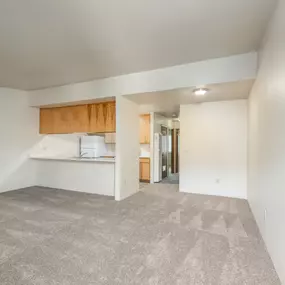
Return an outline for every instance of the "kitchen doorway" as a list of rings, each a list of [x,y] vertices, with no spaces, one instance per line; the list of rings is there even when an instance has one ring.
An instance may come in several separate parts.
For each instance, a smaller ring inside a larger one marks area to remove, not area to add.
[[[172,129],[171,132],[171,173],[174,174],[179,173],[179,154],[180,136],[180,129]]]
[[[168,175],[168,128],[162,125],[161,128],[161,133],[162,137],[161,138],[162,142],[161,146],[162,164],[162,179],[166,178]]]
[[[180,134],[180,130],[177,128],[171,129],[166,129],[168,128],[162,126],[161,133],[166,133],[165,131],[167,130],[167,153],[166,155],[167,159],[164,159],[165,161],[163,165],[167,165],[166,170],[167,168],[166,174],[162,170],[162,179],[161,183],[166,184],[179,184],[179,152]]]

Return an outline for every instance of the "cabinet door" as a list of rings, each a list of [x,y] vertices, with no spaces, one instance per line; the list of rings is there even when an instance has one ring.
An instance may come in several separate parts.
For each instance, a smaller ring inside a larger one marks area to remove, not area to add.
[[[68,125],[67,127],[68,119],[68,111],[63,108],[54,108],[52,112],[54,125],[54,134],[61,134],[68,133]]]
[[[54,128],[53,115],[52,108],[41,108],[40,111],[40,119],[39,130],[40,134],[53,134],[54,132]]]
[[[116,107],[115,102],[105,102],[101,103],[86,105],[70,106],[51,108],[44,108],[40,110],[40,134],[55,134],[78,133],[86,132],[103,133],[114,133],[116,129]]]
[[[61,134],[81,132],[87,132],[89,128],[89,121],[87,105],[81,105],[79,106],[70,106],[54,108],[45,108],[40,110],[40,134]]]
[[[149,181],[150,179],[150,163],[149,159],[143,159],[145,158],[141,159],[140,160],[140,180]]]
[[[53,133],[62,134],[73,133],[88,132],[89,127],[89,123],[88,110],[87,105],[82,105],[78,106],[71,106],[56,108],[53,109],[54,127],[55,132]]]
[[[73,133],[72,126],[72,114],[71,107],[62,107],[60,108],[55,108],[54,111],[54,118],[55,116],[54,123],[55,123],[54,128],[55,126],[56,133],[61,134]]]
[[[88,105],[81,105],[79,106],[72,106],[69,110],[69,114],[68,119],[69,117],[68,126],[68,132],[72,133],[79,132],[88,132],[89,128],[89,122],[88,109]]]
[[[90,107],[90,127],[89,131],[91,132],[98,133],[104,133],[105,131],[105,121],[104,117],[105,117],[104,111],[105,111],[103,102],[98,104],[92,104]]]
[[[149,180],[149,176],[148,173],[149,169],[149,165],[148,164],[143,162],[142,164],[141,162],[141,179],[144,180]]]
[[[139,179],[142,180],[142,164],[143,164],[141,160],[139,162]]]
[[[140,118],[140,143],[143,144],[149,144],[150,142],[150,115],[141,115]]]
[[[92,104],[90,107],[90,132],[101,133],[111,133],[115,132],[116,128],[116,107],[115,102],[106,102],[102,103]]]
[[[115,102],[108,102],[104,104],[104,108],[106,109],[104,113],[106,114],[105,131],[106,132],[112,133],[116,131],[116,107]]]

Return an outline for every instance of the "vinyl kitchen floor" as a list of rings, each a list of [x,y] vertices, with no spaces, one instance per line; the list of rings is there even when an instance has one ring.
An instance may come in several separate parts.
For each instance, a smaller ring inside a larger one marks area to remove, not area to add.
[[[280,285],[279,281],[246,201],[226,198],[177,193],[177,185],[156,184],[146,186],[137,194],[121,202],[117,202],[109,198],[88,194],[36,187],[23,189],[0,194],[0,285],[23,285],[42,284],[46,285],[135,284],[187,285],[191,284],[220,285],[234,284],[239,285]]]

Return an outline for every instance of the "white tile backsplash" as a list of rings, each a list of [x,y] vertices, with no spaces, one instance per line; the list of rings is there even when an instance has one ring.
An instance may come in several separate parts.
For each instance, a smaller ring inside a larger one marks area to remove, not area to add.
[[[48,157],[54,157],[58,156],[65,157],[70,157],[77,156],[78,154],[78,142],[79,136],[77,135],[72,135],[66,134],[68,135],[49,135],[43,136],[42,140],[34,147],[31,153],[31,156]]]
[[[49,135],[43,136],[43,139],[36,145],[32,151],[31,156],[42,157],[74,157],[79,155],[79,139],[80,135],[70,134],[64,135]],[[102,156],[106,155],[111,156],[115,156],[115,145],[109,144],[105,144],[105,140],[103,136],[81,136],[82,140],[82,145],[87,148],[96,148],[96,156]]]
[[[30,156],[57,157],[55,156],[66,157],[73,157],[79,155],[79,135],[68,134],[66,135],[48,135],[44,136],[41,142],[36,146]],[[106,144],[104,137],[100,136],[82,136],[82,146],[86,148],[96,148],[96,156],[116,156],[116,144]],[[150,144],[140,144],[140,157],[150,157]]]
[[[108,156],[116,156],[116,145],[114,144],[106,144],[106,151],[105,155]]]
[[[150,145],[148,144],[141,144],[140,147],[140,156],[143,157],[150,157]],[[114,144],[106,144],[106,153],[103,155],[110,156],[116,156],[116,145]]]
[[[140,147],[140,157],[150,157],[150,144],[141,144]]]

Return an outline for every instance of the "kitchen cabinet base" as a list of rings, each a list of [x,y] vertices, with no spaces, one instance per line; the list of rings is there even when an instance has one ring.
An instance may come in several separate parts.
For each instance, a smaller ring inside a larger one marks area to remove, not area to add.
[[[150,180],[146,180],[140,179],[140,182],[145,183],[150,183]]]

